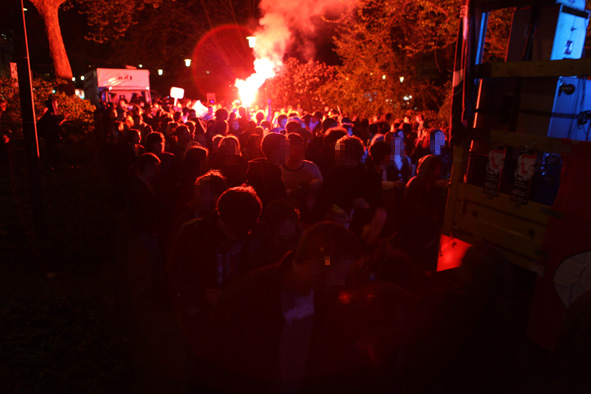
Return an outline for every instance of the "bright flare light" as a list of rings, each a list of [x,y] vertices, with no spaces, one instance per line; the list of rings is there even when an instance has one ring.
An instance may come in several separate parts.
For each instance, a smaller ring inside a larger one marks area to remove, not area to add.
[[[242,104],[249,108],[256,98],[258,90],[266,80],[275,76],[275,65],[269,58],[262,58],[254,60],[255,73],[250,76],[246,80],[236,79],[235,85],[238,89]]]
[[[256,37],[254,36],[250,36],[246,37],[246,38],[248,42],[248,46],[251,48],[254,48],[256,44]]]

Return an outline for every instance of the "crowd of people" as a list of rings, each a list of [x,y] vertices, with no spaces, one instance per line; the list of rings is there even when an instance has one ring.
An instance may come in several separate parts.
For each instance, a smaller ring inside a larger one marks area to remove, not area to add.
[[[191,349],[191,387],[197,392],[452,392],[499,392],[508,386],[510,365],[507,358],[516,335],[510,300],[510,271],[502,258],[492,252],[475,249],[466,255],[461,273],[450,287],[433,280],[438,254],[438,243],[451,167],[451,157],[444,130],[427,127],[420,115],[398,119],[388,114],[376,122],[348,117],[335,111],[251,113],[244,107],[211,107],[200,117],[189,107],[129,104],[123,99],[115,106],[101,108],[97,113],[97,130],[105,136],[98,156],[112,187],[114,205],[127,210],[131,232],[149,260],[150,271],[144,290],[146,297],[168,296]]]

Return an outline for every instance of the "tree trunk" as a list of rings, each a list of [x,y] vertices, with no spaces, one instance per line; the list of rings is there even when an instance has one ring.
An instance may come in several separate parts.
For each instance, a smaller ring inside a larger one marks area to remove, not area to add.
[[[37,9],[44,21],[46,33],[48,38],[50,51],[53,60],[56,78],[71,80],[73,76],[69,60],[65,48],[59,23],[58,12],[59,7],[65,0],[31,0],[31,2]]]

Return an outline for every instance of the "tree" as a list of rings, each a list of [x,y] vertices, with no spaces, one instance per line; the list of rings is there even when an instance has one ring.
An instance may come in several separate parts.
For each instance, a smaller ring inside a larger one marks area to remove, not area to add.
[[[335,68],[319,62],[314,62],[302,63],[295,58],[290,58],[285,61],[280,73],[266,82],[262,90],[259,94],[259,99],[270,98],[275,107],[285,107],[292,106],[297,107],[309,112],[322,108],[327,105],[326,100],[323,96],[323,88],[335,75]]]
[[[56,77],[68,80],[72,78],[72,72],[65,48],[59,23],[58,13],[59,7],[67,0],[30,0],[38,11],[44,22],[49,43],[50,53],[53,60]]]
[[[327,88],[326,95],[346,113],[368,116],[397,111],[417,105],[428,108],[434,108],[440,103],[445,77],[441,79],[441,74],[449,74],[450,65],[444,59],[450,58],[458,24],[459,0],[442,0],[435,2],[424,0],[409,1],[405,0],[359,0],[355,11],[337,21],[341,28],[335,39],[336,51],[342,61],[342,66],[338,67],[337,77]]]
[[[358,0],[354,12],[342,16],[336,23],[342,27],[335,38],[336,50],[342,61],[342,66],[338,67],[337,76],[326,88],[325,96],[347,113],[368,116],[414,109],[437,111],[449,96],[449,85],[453,64],[453,55],[459,23],[460,0]],[[488,59],[498,59],[504,57],[511,19],[510,11],[489,17]]]
[[[135,22],[134,16],[136,11],[143,9],[146,5],[159,6],[162,0],[112,0],[108,1],[94,0],[30,0],[43,19],[49,43],[50,53],[53,61],[56,78],[70,80],[72,76],[72,71],[63,40],[59,22],[59,13],[60,7],[64,8],[79,7],[79,12],[86,15],[88,19],[88,23],[91,28],[88,38],[100,42],[109,39],[121,37],[130,25]]]

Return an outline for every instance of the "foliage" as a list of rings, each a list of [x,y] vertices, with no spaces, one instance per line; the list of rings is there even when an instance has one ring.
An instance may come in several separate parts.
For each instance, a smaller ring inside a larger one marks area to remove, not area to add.
[[[335,68],[319,62],[302,63],[298,60],[294,58],[289,58],[284,64],[279,74],[267,81],[263,90],[259,97],[265,97],[271,100],[274,107],[286,107],[290,105],[300,108],[308,112],[323,108],[326,104],[326,100],[323,96],[323,92],[324,86],[335,76]]]
[[[485,44],[483,56],[483,62],[493,62],[504,61],[505,59],[507,49],[509,40],[512,16],[515,8],[506,8],[504,9],[496,10],[489,13],[487,28],[487,35],[485,40]]]
[[[89,27],[89,31],[85,38],[96,42],[101,43],[111,40],[115,40],[123,36],[130,26],[138,22],[137,18],[142,10],[148,7],[158,8],[163,2],[163,0],[111,0],[107,1],[87,0],[73,0],[65,4],[64,9],[69,9],[76,6],[78,11],[86,16],[87,22]]]
[[[57,92],[56,87],[60,81],[48,81],[40,79],[33,79],[33,85],[34,103],[36,120],[39,120],[45,111],[45,101],[51,97],[57,99],[60,113],[66,115],[67,119],[67,130],[71,132],[73,137],[81,136],[93,130],[93,114],[95,107],[87,100],[83,100],[75,96],[69,96],[62,92]],[[18,87],[14,85],[12,78],[0,77],[0,96],[7,100],[9,109],[13,119],[17,120],[21,119],[21,113],[19,91]],[[20,122],[17,122],[18,130],[14,130],[19,132],[21,127]]]
[[[459,5],[458,0],[444,0],[437,2],[422,0],[415,1],[359,0],[355,12],[346,15],[336,22],[341,26],[339,34],[335,39],[336,50],[343,63],[337,72],[338,76],[327,89],[327,96],[346,113],[364,116],[378,115],[388,112],[401,112],[411,108],[432,109],[438,108],[443,96],[442,83],[449,75],[449,62],[445,60],[450,58],[457,29]]]
[[[348,14],[335,21],[340,27],[339,34],[335,37],[336,51],[342,61],[342,66],[338,67],[336,79],[329,84],[325,95],[332,103],[351,115],[372,116],[389,112],[400,114],[410,109],[438,111],[449,95],[448,82],[451,78],[455,45],[459,23],[460,0],[357,0],[357,6],[354,12]],[[489,23],[488,51],[491,59],[503,57],[511,21],[510,10],[491,16]]]

